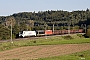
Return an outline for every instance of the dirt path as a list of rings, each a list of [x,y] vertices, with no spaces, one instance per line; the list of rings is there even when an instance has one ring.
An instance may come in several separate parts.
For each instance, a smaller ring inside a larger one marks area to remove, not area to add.
[[[90,44],[64,44],[60,45],[49,45],[35,46],[30,46],[26,47],[16,48],[14,49],[1,52],[0,53],[0,60],[9,59],[19,59],[23,60],[32,59],[42,58],[47,57],[57,56],[67,54],[76,53],[74,52],[79,52],[83,51],[90,50]]]

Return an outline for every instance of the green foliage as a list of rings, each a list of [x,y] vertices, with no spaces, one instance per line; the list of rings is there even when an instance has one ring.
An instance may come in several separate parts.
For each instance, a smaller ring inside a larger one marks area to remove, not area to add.
[[[90,25],[88,25],[87,28],[90,29]]]
[[[72,27],[76,27],[73,29],[79,29],[81,27],[82,29],[81,25],[83,24],[90,25],[89,21],[90,23],[90,12],[87,8],[86,11],[81,10],[83,11],[81,11],[77,10],[79,11],[74,11],[70,12],[61,10],[53,11],[54,10],[48,11],[50,10],[46,11],[43,11],[45,12],[39,11],[38,13],[32,12],[25,12],[14,14],[8,17],[0,17],[1,24],[4,24],[5,26],[5,23],[10,23],[11,17],[15,17],[13,19],[13,25],[15,25],[15,22],[19,27],[21,24],[21,27],[24,22],[24,26],[29,26],[34,28],[34,26],[38,26],[43,27],[46,25],[50,26],[49,27],[50,30],[51,28],[51,27],[54,23],[55,26],[59,26],[57,27],[56,28],[56,29],[60,29],[61,28],[57,28],[61,26],[68,26],[68,24],[70,24],[72,29]],[[67,27],[63,27],[63,29],[67,29]],[[11,24],[6,24],[7,26]]]
[[[84,36],[81,34],[77,34],[77,36],[82,37]]]
[[[75,26],[74,29],[79,29],[79,26]]]
[[[64,39],[68,40],[73,39],[70,35],[66,36],[63,36]]]
[[[87,29],[86,36],[90,37],[90,29]]]
[[[10,30],[2,25],[0,25],[0,40],[5,39],[5,40],[10,38]]]

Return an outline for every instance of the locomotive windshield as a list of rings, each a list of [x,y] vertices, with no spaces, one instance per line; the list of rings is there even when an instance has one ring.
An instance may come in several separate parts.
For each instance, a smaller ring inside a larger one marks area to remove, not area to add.
[[[23,31],[22,31],[20,32],[19,33],[19,34],[23,34]]]

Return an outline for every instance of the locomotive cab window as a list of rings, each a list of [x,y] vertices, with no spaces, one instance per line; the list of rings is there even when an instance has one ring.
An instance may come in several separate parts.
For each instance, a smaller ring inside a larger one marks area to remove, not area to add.
[[[23,34],[23,31],[22,31],[20,32],[19,33],[19,34]]]

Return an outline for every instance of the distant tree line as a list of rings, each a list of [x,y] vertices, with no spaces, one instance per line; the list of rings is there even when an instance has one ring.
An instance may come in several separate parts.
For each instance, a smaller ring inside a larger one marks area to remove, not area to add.
[[[87,8],[84,12],[84,10],[81,11],[77,10],[79,11],[74,11],[70,12],[61,10],[53,11],[54,10],[49,11],[49,10],[47,11],[43,11],[45,12],[41,11],[37,12],[39,13],[32,12],[28,12],[16,13],[12,15],[8,16],[0,16],[0,40],[3,39],[10,39],[10,33],[11,23],[12,23],[13,31],[13,38],[16,38],[18,35],[19,31],[28,30],[39,30],[52,29],[54,24],[55,28],[55,30],[59,30],[68,29],[69,24],[70,25],[70,29],[84,29],[86,24],[86,28],[89,29],[90,29],[90,10]],[[12,19],[12,22],[11,21]]]

